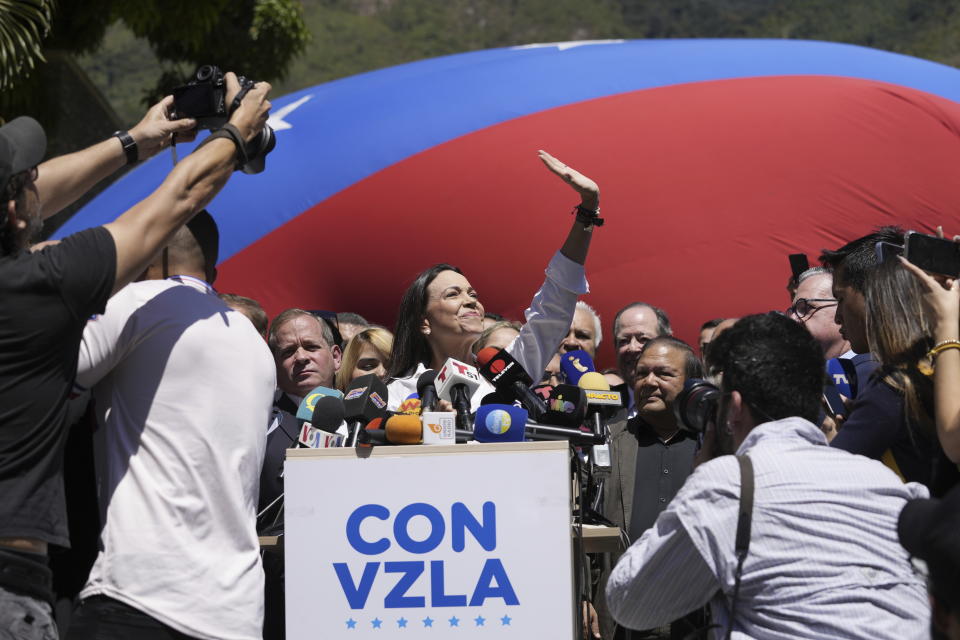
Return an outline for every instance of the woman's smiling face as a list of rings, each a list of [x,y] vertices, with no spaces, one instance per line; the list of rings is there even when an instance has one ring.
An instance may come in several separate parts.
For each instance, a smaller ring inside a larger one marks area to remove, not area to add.
[[[428,339],[441,339],[446,336],[468,333],[477,335],[482,332],[482,323],[484,311],[475,291],[464,276],[454,271],[447,270],[438,274],[427,288],[427,302],[424,319],[421,326]]]

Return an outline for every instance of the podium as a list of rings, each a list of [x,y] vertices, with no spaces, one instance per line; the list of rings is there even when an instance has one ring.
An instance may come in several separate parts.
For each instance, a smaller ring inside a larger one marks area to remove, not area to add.
[[[566,442],[522,442],[489,444],[288,450],[285,471],[286,624],[288,640],[327,638],[573,638],[575,634],[568,446]]]

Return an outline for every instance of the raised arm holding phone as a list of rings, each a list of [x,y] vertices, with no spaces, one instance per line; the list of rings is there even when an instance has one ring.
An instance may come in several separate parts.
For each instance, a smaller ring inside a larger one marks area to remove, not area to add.
[[[960,279],[931,275],[905,259],[900,258],[904,267],[922,283],[924,305],[929,315],[934,345],[931,355],[933,367],[935,420],[938,438],[945,454],[953,463],[960,463],[960,396],[957,392],[960,387],[960,312]]]

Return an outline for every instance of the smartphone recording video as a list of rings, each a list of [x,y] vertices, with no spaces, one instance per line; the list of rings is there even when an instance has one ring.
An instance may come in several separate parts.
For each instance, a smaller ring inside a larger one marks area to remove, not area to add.
[[[904,257],[919,268],[931,273],[954,277],[960,276],[960,245],[954,241],[912,231],[908,231],[905,235]]]

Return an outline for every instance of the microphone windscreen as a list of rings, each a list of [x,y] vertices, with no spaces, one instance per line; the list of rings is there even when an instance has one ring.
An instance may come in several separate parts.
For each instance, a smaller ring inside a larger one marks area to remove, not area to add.
[[[421,397],[415,392],[410,394],[402,401],[400,402],[395,413],[419,415],[421,411]]]
[[[595,372],[587,372],[582,375],[576,383],[581,389],[596,390],[609,390],[610,386],[607,380],[602,374]]]
[[[574,385],[578,384],[581,377],[588,373],[596,371],[591,357],[585,350],[575,350],[564,353],[560,357],[560,368],[564,375],[567,382]]]
[[[333,433],[313,427],[309,422],[304,422],[301,426],[298,439],[299,443],[303,446],[309,448],[337,448],[341,447],[345,437],[337,433]]]
[[[518,383],[528,388],[532,383],[531,377],[523,368],[519,361],[514,358],[506,348],[497,350],[492,347],[482,349],[477,358],[480,363],[482,353],[484,362],[479,368],[479,373],[490,382],[499,389],[511,389]],[[489,352],[493,350],[493,355]]]
[[[428,369],[421,374],[417,380],[416,388],[418,396],[422,398],[426,387],[434,385],[437,374],[436,370]]]
[[[343,402],[337,396],[320,396],[315,402],[314,410],[310,418],[310,422],[313,427],[332,433],[336,432],[344,421],[345,415]]]
[[[417,390],[416,413],[420,413],[429,412],[435,409],[438,399],[437,389],[435,384],[437,372],[431,369],[423,372],[417,380]],[[414,413],[414,411],[403,411],[403,413]]]
[[[366,430],[377,430],[383,428],[383,417],[377,417],[370,421],[365,427]]]
[[[476,354],[476,358],[477,364],[481,367],[485,366],[491,360],[500,352],[496,347],[485,347]]]
[[[386,432],[387,440],[393,444],[397,445],[420,444],[422,440],[422,425],[419,416],[399,414],[390,417],[385,423],[384,429]]]
[[[490,404],[481,406],[477,411],[474,424],[474,439],[479,442],[519,442],[524,440],[525,429],[528,416],[528,412],[520,407],[504,404]]]
[[[422,443],[426,445],[449,445],[456,444],[456,412],[425,412],[421,414],[422,430]]]
[[[554,390],[554,386],[550,384],[540,384],[532,388],[532,391],[540,397],[545,401],[549,400]]]
[[[537,421],[544,424],[573,428],[579,428],[585,418],[587,407],[586,392],[578,386],[566,384],[560,384],[553,388],[549,398],[546,402],[547,410]]]
[[[344,396],[345,415],[348,421],[365,424],[376,417],[383,416],[386,411],[388,394],[386,386],[379,377],[373,374],[369,374],[354,379],[350,384]]]
[[[835,358],[831,358],[826,361],[827,376],[837,387],[839,392],[843,395],[849,398],[853,396],[852,389],[847,373],[839,359]]]
[[[454,402],[453,389],[463,384],[467,391],[466,395],[469,399],[480,385],[481,381],[476,368],[453,358],[448,358],[437,374],[436,383],[437,396],[443,400]]]
[[[307,394],[303,399],[300,404],[297,411],[296,418],[300,420],[311,421],[315,409],[316,403],[321,397],[331,396],[343,399],[343,393],[336,389],[318,386]]]
[[[500,392],[496,390],[485,395],[481,400],[481,405],[496,404],[513,404],[514,398],[512,394]]]

